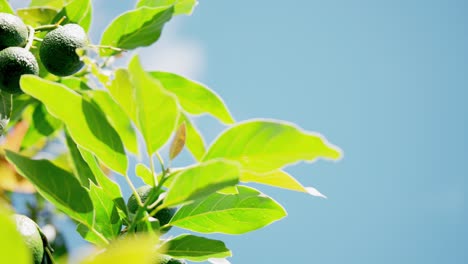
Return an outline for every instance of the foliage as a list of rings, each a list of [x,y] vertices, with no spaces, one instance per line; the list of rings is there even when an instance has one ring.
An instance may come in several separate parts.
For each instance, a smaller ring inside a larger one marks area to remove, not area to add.
[[[13,95],[5,91],[0,91],[0,129],[7,136],[3,142],[0,166],[2,173],[0,183],[11,180],[12,184],[0,184],[0,193],[21,190],[22,176],[32,184],[27,192],[38,192],[36,209],[47,210],[39,206],[44,199],[76,222],[79,235],[100,248],[82,263],[154,263],[171,258],[193,262],[218,261],[233,255],[224,242],[190,233],[168,238],[158,236],[174,226],[197,233],[244,234],[264,227],[287,216],[286,210],[273,198],[245,184],[252,182],[325,197],[313,187],[305,187],[282,168],[302,161],[312,162],[318,159],[336,160],[340,158],[340,150],[318,134],[305,131],[294,124],[278,120],[258,119],[236,122],[220,96],[203,84],[173,73],[144,69],[137,55],[131,58],[127,67],[116,69],[111,62],[125,55],[126,51],[154,44],[159,38],[166,23],[177,15],[190,15],[197,4],[196,0],[140,0],[133,9],[115,18],[103,33],[99,45],[88,44],[83,34],[89,30],[93,10],[91,0],[32,0],[29,6],[14,11],[5,0],[0,0],[0,12],[18,15],[29,27],[28,43],[18,48],[32,51],[39,64],[40,71],[37,75],[23,74],[18,82],[22,94]],[[10,252],[16,263],[29,263],[25,251],[12,227],[11,213],[0,204],[1,246],[10,240],[15,249]],[[195,125],[194,117],[206,114],[228,126],[207,148],[201,133]],[[171,163],[185,147],[192,155],[196,163],[182,168],[172,168]],[[123,178],[133,193],[131,200],[133,210],[128,210],[120,186],[110,178],[114,176]],[[68,150],[50,153],[47,159],[35,157],[52,142],[60,142]],[[72,26],[77,30],[64,33],[67,40],[57,48],[54,34]],[[144,196],[139,196],[131,175],[137,175],[147,186]],[[63,66],[53,65],[73,59],[75,68],[63,75]],[[48,50],[49,44],[55,49],[73,49],[71,54]],[[163,146],[168,148],[168,154],[163,156]],[[62,57],[50,59],[58,54]],[[159,164],[154,166],[155,157]]]

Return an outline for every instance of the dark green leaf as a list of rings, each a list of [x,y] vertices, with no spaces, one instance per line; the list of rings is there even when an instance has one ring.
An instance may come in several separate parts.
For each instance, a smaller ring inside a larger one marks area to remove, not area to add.
[[[146,144],[147,153],[153,154],[168,141],[177,124],[179,113],[176,101],[172,96],[164,90],[160,82],[151,77],[145,72],[140,63],[138,57],[135,56],[130,62],[129,66],[136,102],[137,126],[142,134]]]
[[[11,94],[0,92],[0,136],[4,134],[5,132],[11,116],[13,108],[13,98]]]
[[[322,136],[314,133],[306,132],[295,126],[282,121],[258,120],[253,120],[234,125],[222,133],[209,149],[203,159],[204,161],[216,158],[224,158],[237,161],[242,164],[243,169],[256,172],[267,172],[278,169],[289,164],[301,161],[307,161],[311,162],[319,158],[336,159],[340,158],[341,154],[340,150],[326,141]]]
[[[208,233],[242,234],[248,232],[264,227],[286,216],[286,212],[276,201],[254,189],[243,186],[237,186],[238,194],[225,194],[215,193],[202,200],[199,200],[180,208],[171,220],[170,225],[176,226],[197,232]]]
[[[129,50],[139,47],[148,46],[152,44],[158,40],[161,34],[164,24],[171,19],[173,12],[173,7],[169,6],[164,7],[152,8],[144,7],[129,11],[121,15],[111,22],[111,23],[104,32],[101,41],[101,45],[106,45]],[[101,49],[101,56],[109,56],[117,53],[116,51],[109,49]]]
[[[174,15],[184,14],[188,15],[192,14],[194,7],[198,4],[197,0],[139,0],[137,4],[137,7],[141,7],[145,6],[150,7],[158,7],[170,5],[174,5]]]
[[[226,187],[235,185],[239,182],[240,172],[238,163],[221,160],[214,160],[206,163],[202,163],[179,172],[174,178],[167,192],[167,196],[164,200],[163,205],[168,207],[184,203],[207,196]]]
[[[199,262],[206,261],[212,258],[224,258],[232,256],[231,251],[225,246],[224,242],[220,241],[192,235],[185,234],[171,239],[164,243],[163,247],[166,246],[166,254],[173,257],[180,258],[192,261]]]
[[[50,113],[65,123],[72,138],[79,145],[91,151],[110,168],[122,174],[126,173],[128,163],[121,140],[114,128],[110,125],[102,112],[92,104],[83,99],[80,95],[61,84],[45,80],[35,76],[29,75],[21,77],[21,84],[22,90],[44,103]]]
[[[159,80],[163,84],[164,88],[174,94],[177,98],[182,108],[186,111],[191,114],[197,115],[206,113],[211,115],[218,119],[225,124],[230,124],[234,123],[234,120],[229,112],[222,99],[214,92],[204,85],[172,73],[164,72],[150,72],[151,76]]]
[[[51,115],[47,111],[43,104],[38,104],[35,108],[32,114],[32,119],[29,127],[21,143],[21,147],[22,149],[30,147],[37,143],[40,139],[46,141],[48,137],[54,134],[58,131],[62,124],[62,122]]]
[[[80,222],[91,226],[93,223],[93,204],[87,191],[72,174],[58,167],[47,160],[32,160],[28,158],[7,150],[6,155],[9,162],[14,165],[18,172],[34,184],[40,194],[59,209],[63,211],[72,218]]]
[[[92,171],[86,162],[82,157],[77,145],[69,135],[68,131],[66,134],[66,141],[70,154],[73,166],[74,173],[80,181],[83,186],[89,189],[90,181],[97,183],[96,179]]]

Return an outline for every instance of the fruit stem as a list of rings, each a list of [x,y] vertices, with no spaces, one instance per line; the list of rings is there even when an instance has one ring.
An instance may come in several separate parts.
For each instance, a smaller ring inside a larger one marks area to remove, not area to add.
[[[47,31],[55,29],[60,26],[62,22],[66,19],[66,16],[63,16],[61,19],[54,24],[44,25],[35,28],[36,33],[37,32],[42,31]]]
[[[28,39],[27,43],[25,47],[26,50],[30,50],[32,46],[34,39],[35,29],[32,27],[28,25],[27,27],[28,27],[29,32]]]
[[[34,40],[37,41],[41,42],[44,40],[42,38],[34,37]]]

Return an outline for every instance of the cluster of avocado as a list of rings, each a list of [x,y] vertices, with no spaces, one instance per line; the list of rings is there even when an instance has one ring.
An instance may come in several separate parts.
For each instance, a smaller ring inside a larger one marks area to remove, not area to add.
[[[25,48],[29,38],[29,34],[33,33],[23,21],[18,17],[14,15],[6,13],[0,13],[0,91],[14,94],[21,93],[19,81],[21,76],[25,74],[39,75],[39,66],[35,57],[29,50]],[[42,63],[49,73],[59,76],[68,76],[73,74],[80,70],[84,64],[76,53],[76,49],[81,48],[85,48],[88,42],[87,35],[83,28],[76,24],[67,24],[63,26],[59,26],[47,33],[42,41],[39,51],[39,56]]]
[[[157,223],[157,227],[161,233],[169,232],[170,227],[161,228],[168,224],[176,212],[176,208],[163,208],[153,215],[151,215]],[[158,200],[159,198],[165,191],[161,189],[152,195],[152,192],[155,192],[154,188],[150,186],[142,186],[136,190],[138,195],[144,204],[152,196],[152,200],[147,203],[151,204]],[[139,207],[136,197],[132,194],[128,200],[127,205],[128,210],[131,214],[135,214]],[[184,264],[185,262],[181,260],[172,258],[167,256],[162,256],[158,261],[158,263],[163,264]],[[137,232],[143,232],[147,229],[143,226],[140,230],[137,225]],[[164,201],[161,199],[156,206],[159,206]],[[147,210],[148,213],[151,213],[151,210]]]

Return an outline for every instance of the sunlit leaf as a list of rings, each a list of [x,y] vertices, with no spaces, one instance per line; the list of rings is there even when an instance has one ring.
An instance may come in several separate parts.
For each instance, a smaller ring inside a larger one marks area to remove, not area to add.
[[[28,264],[32,263],[31,253],[24,242],[22,237],[18,231],[12,215],[6,211],[0,203],[0,263]]]
[[[83,99],[80,95],[61,84],[45,80],[35,76],[29,75],[21,77],[21,84],[22,90],[44,103],[51,114],[65,123],[73,140],[79,145],[91,151],[110,168],[125,175],[128,163],[122,143],[117,133],[107,120],[103,113],[92,104]]]
[[[40,139],[46,141],[48,137],[54,134],[58,131],[62,124],[62,122],[54,117],[48,113],[43,104],[38,104],[33,111],[32,116],[31,122],[27,132],[22,141],[21,146],[22,149],[30,147],[37,143]]]
[[[165,254],[173,257],[180,258],[192,261],[200,262],[205,261],[211,258],[224,258],[232,256],[231,251],[225,246],[224,242],[220,241],[192,235],[185,234],[171,239],[165,242],[166,250]]]
[[[67,1],[68,0],[31,0],[29,7],[50,7],[54,8],[59,9],[64,6]]]
[[[92,14],[92,5],[91,0],[71,0],[60,10],[54,19],[53,23],[57,22],[65,16],[66,18],[64,23],[73,23],[78,24],[83,27],[84,30],[87,31],[89,30],[91,24]]]
[[[136,55],[131,61],[129,65],[129,69],[131,76],[137,107],[136,111],[137,117],[137,126],[142,134],[146,144],[147,152],[153,154],[168,141],[177,124],[179,113],[176,101],[171,94],[164,91],[160,82],[149,76],[142,67]]]
[[[14,11],[10,5],[8,0],[0,0],[0,12],[12,14],[14,14]]]
[[[104,235],[107,239],[111,240],[116,239],[120,232],[122,224],[122,222],[117,211],[117,207],[111,197],[100,187],[98,187],[92,183],[90,185],[90,192],[89,192],[94,208],[95,215],[94,228],[100,233]]]
[[[173,12],[173,7],[169,6],[153,8],[143,7],[124,13],[112,21],[103,33],[100,45],[108,45],[114,47],[130,50],[138,47],[149,46],[158,40],[161,34],[164,24],[171,19]],[[117,51],[110,49],[101,49],[100,56],[109,56],[117,53]]]
[[[197,0],[139,0],[137,4],[137,7],[147,6],[150,7],[157,7],[170,5],[174,5],[174,15],[184,14],[188,15],[192,14],[194,7],[198,4]]]
[[[177,130],[170,147],[169,154],[170,159],[174,159],[182,150],[185,144],[186,140],[186,124],[182,122]]]
[[[6,155],[9,162],[16,168],[18,172],[32,182],[40,194],[59,209],[66,213],[70,217],[84,224],[92,225],[93,221],[93,205],[87,191],[71,173],[60,168],[47,160],[32,160],[28,158],[10,151],[6,151]]]
[[[163,205],[169,207],[205,197],[213,193],[226,187],[236,185],[239,181],[240,172],[238,163],[221,160],[214,160],[209,162],[203,163],[179,172],[174,178],[171,184],[164,200]]]
[[[112,97],[120,106],[130,119],[137,125],[137,106],[136,97],[134,93],[134,89],[131,80],[130,73],[125,69],[117,69],[113,80],[107,87]]]
[[[0,91],[0,136],[4,134],[12,113],[13,106],[12,102],[13,98],[11,94],[5,93]]]
[[[41,25],[50,24],[57,14],[57,13],[56,9],[45,7],[28,7],[30,8],[25,8],[17,9],[17,13],[20,18],[27,24],[33,26],[37,26]]]
[[[152,186],[154,183],[154,178],[150,169],[145,166],[144,164],[138,163],[135,168],[135,170],[136,176],[137,176],[142,179],[145,184],[148,185]]]
[[[221,98],[214,92],[202,84],[196,82],[173,73],[163,72],[150,72],[151,76],[159,80],[163,85],[165,89],[175,94],[182,108],[189,113],[197,115],[206,113],[215,117],[226,124],[231,124],[235,122]]]
[[[77,145],[69,135],[69,132],[65,133],[66,139],[66,143],[68,147],[72,163],[72,167],[75,175],[84,187],[89,188],[90,181],[97,183],[96,179],[92,171],[86,162],[82,157]]]
[[[186,136],[187,138],[185,144],[188,150],[193,156],[196,160],[200,160],[203,156],[204,155],[206,150],[205,148],[205,144],[204,140],[202,136],[198,130],[189,118],[183,113],[182,112],[179,118],[179,124],[185,123],[186,127]]]
[[[242,171],[241,176],[241,182],[252,182],[259,183],[290,190],[307,193],[317,197],[327,198],[313,187],[305,187],[300,183],[292,176],[286,172],[281,170],[276,170],[271,172],[263,173],[257,173],[249,171]]]
[[[241,186],[237,186],[239,194],[224,194],[214,193],[204,199],[196,201],[180,208],[168,224],[201,233],[212,233],[241,234],[261,228],[270,224],[286,216],[286,211],[275,201],[269,197],[252,188]]]
[[[113,243],[105,250],[93,254],[80,264],[104,264],[127,263],[150,264],[154,264],[156,259],[158,258],[160,249],[156,247],[158,241],[157,237],[139,234],[134,236],[128,236]]]
[[[293,125],[280,121],[258,120],[254,120],[237,124],[229,128],[218,137],[209,149],[203,159],[204,161],[216,158],[225,158],[237,161],[241,163],[244,170],[259,172],[269,172],[281,168],[286,165],[302,161],[312,162],[318,158],[335,159],[340,158],[341,154],[340,150],[326,141],[322,136],[314,133],[306,132]]]
[[[107,92],[99,90],[87,91],[86,95],[90,97],[92,101],[96,103],[106,115],[109,122],[114,128],[119,135],[124,145],[128,151],[134,154],[138,154],[137,136],[133,128],[130,120],[122,109],[112,98]]]

